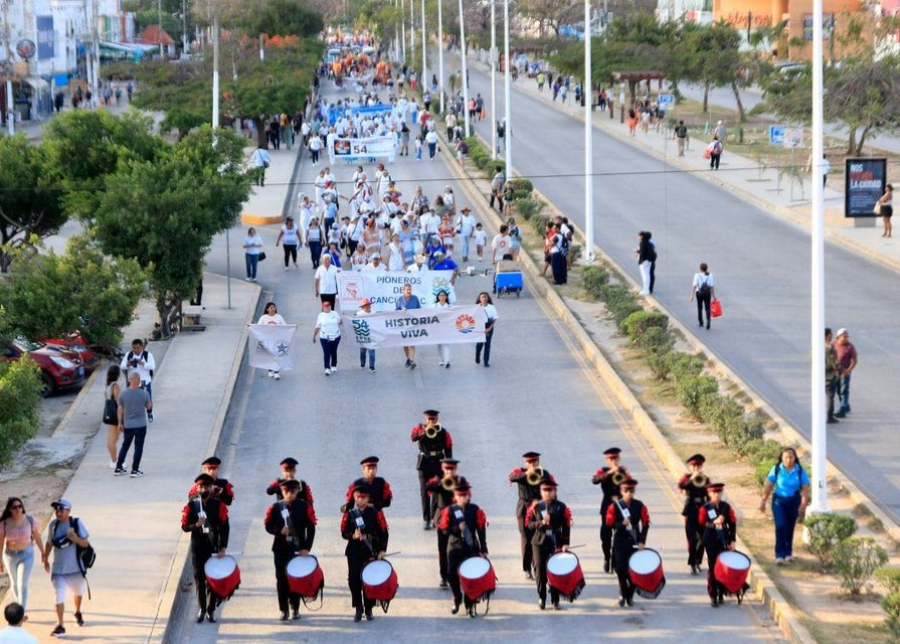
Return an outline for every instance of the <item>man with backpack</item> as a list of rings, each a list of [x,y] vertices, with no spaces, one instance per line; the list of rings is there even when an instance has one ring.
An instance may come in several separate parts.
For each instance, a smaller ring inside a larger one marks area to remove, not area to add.
[[[144,342],[139,338],[135,338],[132,343],[132,349],[123,358],[120,365],[121,370],[125,373],[127,381],[132,371],[139,374],[141,389],[145,389],[152,402],[152,382],[155,372],[155,360],[152,354],[144,348]],[[154,419],[152,409],[147,414],[148,423],[152,423]]]
[[[86,571],[93,565],[93,549],[90,545],[88,531],[81,520],[70,516],[72,505],[65,499],[59,499],[51,504],[55,512],[55,517],[48,526],[48,536],[45,548],[45,570],[51,573],[51,578],[56,594],[56,603],[57,625],[51,633],[53,637],[65,637],[64,616],[66,591],[70,590],[74,596],[74,617],[78,626],[83,626],[84,622],[81,610],[82,599],[87,589]],[[53,554],[52,570],[48,562],[51,550]]]
[[[678,157],[684,157],[685,148],[688,137],[688,129],[683,120],[679,120],[678,124],[675,129],[675,134],[677,143]]]

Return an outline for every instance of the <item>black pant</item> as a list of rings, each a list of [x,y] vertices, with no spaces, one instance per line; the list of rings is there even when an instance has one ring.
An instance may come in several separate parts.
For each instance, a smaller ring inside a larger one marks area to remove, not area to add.
[[[602,523],[601,522],[600,532],[601,548],[605,562],[611,560],[612,550],[612,541],[613,531],[611,527],[606,525],[606,514],[610,503],[605,502],[601,504],[600,512]]]
[[[649,291],[652,295],[654,289],[655,283],[655,277],[656,259],[651,262],[650,274]]]
[[[524,510],[521,516],[517,514],[517,521],[520,537],[520,548],[522,555],[522,563],[523,571],[529,573],[533,573],[533,551],[531,546],[531,542],[534,532],[526,527],[524,520]]]
[[[283,244],[284,254],[284,264],[285,268],[289,267],[290,260],[296,265],[297,259],[297,244]]]
[[[701,566],[703,559],[704,547],[702,539],[702,528],[698,525],[697,518],[698,506],[690,505],[688,511],[693,514],[686,516],[687,520],[685,524],[685,532],[687,541],[688,555],[688,565],[693,566]]]
[[[192,544],[191,549],[194,580],[199,610],[205,612],[214,609],[216,604],[212,597],[208,598],[207,581],[204,568],[206,562],[210,559],[213,554],[211,548],[197,546]]]
[[[724,589],[715,578],[715,565],[719,555],[726,549],[716,536],[707,539],[705,545],[708,563],[707,584],[708,596],[712,599],[716,599],[720,600],[724,594]]]
[[[501,213],[503,211],[504,203],[503,192],[496,192],[492,191],[489,204],[492,209],[496,200],[498,203],[498,209]]]
[[[443,530],[437,530],[437,543],[439,563],[440,578],[443,580],[448,580],[448,544],[449,536]]]
[[[352,605],[355,609],[360,609],[364,608],[370,611],[374,606],[376,601],[365,599],[364,596],[361,575],[364,567],[368,563],[369,559],[356,554],[347,554],[348,568],[348,584],[351,595]]]
[[[827,409],[827,420],[834,420],[835,406],[835,397],[837,393],[839,381],[839,377],[831,378],[826,377],[826,387]],[[124,448],[124,442],[123,444],[123,450]],[[122,460],[120,456],[120,461]]]
[[[330,303],[333,311],[335,307],[336,293],[327,294],[325,293],[320,293],[320,299],[322,303],[326,302],[326,301]]]
[[[534,573],[538,597],[541,601],[546,601],[548,581],[547,578],[547,562],[553,554],[553,548],[546,545],[542,546],[531,544],[534,567]],[[559,591],[551,587],[550,590],[551,603],[558,603],[560,598]]]
[[[702,294],[698,291],[696,295],[698,318],[698,320],[701,327],[704,323],[703,316],[704,309],[706,314],[707,325],[709,325],[711,321],[711,315],[710,311],[711,303],[711,293]]]
[[[454,600],[454,604],[458,605],[464,602],[465,607],[468,609],[475,603],[462,593],[458,570],[462,562],[476,554],[467,547],[464,546],[448,550],[448,579],[452,592]]]
[[[138,428],[125,428],[123,442],[119,452],[117,465],[117,469],[122,469],[124,466],[124,462],[133,441],[135,448],[132,465],[132,471],[138,471],[140,467],[146,434],[146,427]]]
[[[313,163],[317,163],[319,159],[319,150],[310,150],[311,158],[311,162]]]
[[[279,609],[282,613],[287,613],[289,608],[295,611],[299,610],[300,599],[300,595],[290,591],[287,573],[287,565],[295,555],[290,552],[283,553],[279,552],[273,552],[276,580],[276,586]]]
[[[566,257],[562,252],[550,253],[551,267],[554,283],[558,285],[567,283],[567,262]]]
[[[348,252],[347,256],[348,258],[353,255],[360,241],[355,241],[351,239],[348,239]]]
[[[711,154],[710,159],[710,169],[719,169],[719,166],[721,154]]]
[[[320,338],[320,343],[323,350],[323,356],[324,368],[327,369],[337,366],[337,352],[341,337],[339,336],[333,339]]]
[[[635,591],[635,588],[630,578],[628,567],[630,557],[634,550],[633,545],[633,541],[627,536],[620,536],[613,545],[614,553],[613,565],[617,576],[620,592],[620,596],[626,600],[632,599]]]
[[[492,327],[491,330],[486,333],[485,342],[480,342],[476,343],[476,362],[481,361],[482,352],[483,350],[484,364],[488,365],[490,360],[491,344],[494,330]]]
[[[440,475],[440,471],[422,469],[417,471],[420,488],[420,495],[423,521],[430,521],[434,515],[437,501],[426,489],[427,482],[432,478]]]

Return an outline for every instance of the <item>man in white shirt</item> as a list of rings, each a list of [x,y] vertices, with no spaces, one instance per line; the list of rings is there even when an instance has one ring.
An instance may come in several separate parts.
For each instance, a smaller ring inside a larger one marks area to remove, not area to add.
[[[135,338],[132,343],[132,349],[123,358],[120,364],[120,369],[125,375],[127,380],[130,372],[135,371],[139,376],[141,384],[141,388],[146,390],[148,395],[152,399],[152,382],[156,366],[154,357],[150,352],[145,350],[143,340],[139,338]],[[152,423],[154,418],[152,410],[148,414],[148,422]]]
[[[375,252],[370,256],[371,261],[364,267],[363,272],[387,272],[387,267],[381,261],[381,257],[379,252]]]
[[[457,221],[457,228],[461,242],[462,262],[468,261],[469,251],[469,243],[475,229],[476,221],[469,208],[461,208],[461,214]]]
[[[504,224],[500,228],[500,234],[496,235],[492,241],[492,263],[496,264],[499,260],[506,259],[512,259],[510,252],[510,238],[508,232],[508,226]]]
[[[420,228],[420,233],[423,243],[426,243],[429,235],[437,232],[437,227],[440,223],[437,219],[437,215],[429,211],[425,211],[419,218]]]
[[[25,615],[25,609],[19,604],[14,602],[7,605],[4,610],[4,616],[7,622],[8,626],[0,631],[0,644],[37,644],[37,639],[24,629]]]
[[[337,280],[338,269],[332,265],[330,254],[326,253],[322,256],[321,264],[315,272],[314,283],[315,296],[320,297],[322,303],[328,301],[334,309],[336,297],[338,291]]]

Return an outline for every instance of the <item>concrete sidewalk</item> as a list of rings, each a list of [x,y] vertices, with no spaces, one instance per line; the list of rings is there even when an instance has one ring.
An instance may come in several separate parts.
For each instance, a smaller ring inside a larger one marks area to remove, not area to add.
[[[775,215],[785,218],[803,227],[810,227],[810,205],[811,189],[809,177],[804,178],[802,191],[795,182],[792,190],[789,177],[782,177],[779,191],[778,170],[773,168],[760,171],[756,162],[745,156],[730,153],[726,142],[719,171],[710,170],[708,161],[701,156],[709,141],[694,138],[690,143],[690,148],[683,157],[678,157],[676,143],[665,131],[651,131],[646,135],[638,129],[635,137],[629,136],[627,124],[619,122],[619,104],[615,106],[615,118],[610,119],[608,111],[594,110],[593,123],[595,128],[629,143],[665,161],[668,167],[660,167],[660,174],[672,172],[688,172],[706,175],[708,180]],[[844,193],[827,186],[825,192],[825,237],[871,260],[900,271],[900,242],[881,238],[881,222],[869,219],[861,223],[875,224],[855,228],[853,220],[843,217]],[[535,80],[522,77],[511,86],[515,90],[539,99],[558,110],[580,120],[584,119],[584,109],[576,105],[570,96],[569,102],[553,101],[550,89],[539,93]],[[808,150],[797,150],[793,163],[805,166],[808,160]],[[478,61],[473,55],[469,55],[469,63],[484,71],[489,71],[491,67]],[[511,136],[515,136],[515,102],[513,102],[513,126],[510,131]],[[784,154],[783,166],[792,163],[789,152]],[[502,88],[503,75],[498,73],[498,84]]]
[[[283,217],[292,212],[296,204],[288,204],[287,201],[294,178],[299,156],[303,151],[296,143],[290,151],[283,146],[280,150],[268,150],[271,160],[270,167],[266,169],[265,186],[253,186],[251,194],[244,206],[241,219],[244,224],[254,226],[280,224]],[[255,148],[248,148],[246,150],[248,157]]]
[[[130,643],[148,641],[152,631],[165,625],[170,607],[160,603],[172,569],[183,563],[172,559],[182,537],[179,522],[187,491],[203,457],[214,450],[244,351],[247,323],[253,318],[260,293],[259,286],[234,280],[232,284],[233,309],[226,309],[224,277],[206,274],[202,320],[207,326],[205,333],[183,333],[172,340],[154,383],[155,421],[149,428],[141,468],[147,473],[143,479],[115,478],[108,466],[105,432],[98,432],[64,495],[74,505],[72,515],[80,518],[88,530],[99,559],[89,575],[93,599],[82,604],[86,626],[79,629],[72,618],[73,605],[70,597],[66,602],[66,625],[68,639]],[[56,641],[49,635],[55,623],[53,587],[38,564],[32,573],[28,629],[42,642]],[[92,392],[81,401],[89,409],[102,410],[102,392]],[[91,415],[78,413],[74,417],[91,423]],[[32,508],[36,514],[44,514],[45,508]]]

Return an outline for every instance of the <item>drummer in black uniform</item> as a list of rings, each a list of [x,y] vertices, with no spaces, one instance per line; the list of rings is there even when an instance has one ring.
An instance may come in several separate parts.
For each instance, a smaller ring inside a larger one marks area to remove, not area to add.
[[[685,495],[684,507],[682,513],[684,520],[688,552],[688,565],[690,566],[692,575],[699,574],[703,558],[704,546],[702,536],[703,528],[698,521],[699,510],[708,500],[707,486],[709,482],[708,477],[702,473],[702,468],[705,462],[705,457],[701,454],[695,454],[686,461],[691,471],[680,478],[678,485]]]
[[[217,457],[213,456],[204,460],[201,467],[202,472],[209,475],[214,481],[210,494],[210,498],[218,498],[224,502],[227,507],[231,505],[235,497],[233,486],[228,480],[218,476],[221,464],[221,460]],[[197,484],[195,483],[188,491],[188,498],[197,496]]]
[[[622,498],[610,504],[607,511],[605,522],[614,532],[612,545],[614,556],[613,561],[620,588],[619,607],[632,606],[635,588],[629,574],[629,560],[635,549],[642,550],[645,546],[650,524],[648,508],[640,501],[634,498],[634,490],[638,482],[629,478],[620,485]]]
[[[277,501],[268,508],[264,522],[266,531],[274,536],[272,548],[276,577],[276,585],[281,621],[287,621],[289,606],[292,612],[292,620],[300,619],[299,607],[301,595],[290,592],[287,574],[287,564],[297,555],[308,555],[312,548],[315,537],[317,520],[313,507],[299,497],[300,483],[297,479],[287,479],[281,482],[281,492],[282,500]]]
[[[703,530],[703,543],[706,550],[708,565],[707,583],[711,606],[716,607],[723,603],[726,590],[717,580],[715,574],[715,567],[718,557],[723,551],[735,549],[737,517],[731,505],[722,499],[722,493],[725,486],[722,482],[708,485],[709,501],[699,509],[698,521]]]
[[[459,577],[459,567],[468,558],[481,555],[485,558],[488,554],[486,535],[487,520],[483,509],[471,502],[471,486],[463,479],[454,488],[454,502],[442,510],[437,526],[440,531],[446,533],[448,541],[448,567],[449,581],[453,594],[454,601],[451,613],[456,615],[463,600],[469,617],[476,617],[475,603],[462,593]]]
[[[215,481],[210,475],[203,473],[195,478],[197,494],[183,508],[181,522],[183,532],[191,532],[191,550],[193,570],[199,610],[196,623],[202,623],[205,617],[209,622],[215,622],[214,613],[217,603],[214,597],[208,597],[207,581],[204,568],[206,563],[214,554],[219,557],[225,556],[229,535],[229,528],[228,508],[221,499],[211,497],[211,491]]]
[[[603,495],[600,508],[601,522],[600,534],[601,544],[604,560],[604,571],[608,573],[612,571],[611,557],[612,553],[612,528],[607,524],[606,519],[608,509],[613,502],[621,497],[620,484],[629,478],[628,470],[620,465],[621,448],[613,447],[603,451],[607,464],[595,473],[592,479],[594,485],[601,485]]]
[[[384,478],[377,476],[379,460],[378,456],[370,456],[361,460],[360,464],[362,469],[363,476],[349,485],[346,494],[345,504],[341,507],[341,511],[345,512],[353,506],[353,490],[359,485],[366,485],[370,492],[370,504],[377,509],[381,510],[390,506],[392,501],[392,491],[390,485]]]
[[[376,602],[364,598],[361,574],[366,564],[375,558],[382,559],[385,554],[388,542],[388,526],[383,512],[370,505],[370,490],[366,484],[358,484],[353,489],[353,506],[344,513],[341,523],[341,532],[344,539],[348,541],[345,551],[348,563],[348,583],[355,612],[355,621],[361,621],[364,610],[367,621],[373,619],[372,609]]]
[[[520,538],[520,545],[522,556],[522,565],[527,579],[534,580],[533,571],[533,554],[531,544],[533,533],[527,526],[525,520],[526,512],[531,503],[541,499],[540,484],[543,480],[555,480],[552,475],[540,466],[540,453],[532,452],[523,453],[524,466],[513,470],[509,475],[509,481],[516,484],[518,488],[518,499],[516,509],[516,515]]]
[[[547,591],[547,562],[553,554],[561,551],[567,553],[570,542],[570,529],[573,522],[570,509],[557,499],[557,482],[545,480],[540,483],[541,500],[533,503],[527,510],[525,521],[526,525],[533,534],[531,543],[540,610],[545,610]],[[559,610],[559,591],[550,587],[551,604],[555,610]]]
[[[310,487],[304,480],[297,478],[296,472],[298,461],[291,457],[286,457],[280,464],[282,471],[280,477],[272,481],[266,490],[266,495],[275,495],[278,500],[282,500],[281,483],[286,480],[298,480],[300,484],[298,491],[298,498],[302,499],[310,505],[314,504],[313,496]]]
[[[418,472],[423,521],[425,531],[431,529],[435,509],[426,487],[428,481],[441,474],[441,460],[445,458],[452,458],[453,446],[451,434],[439,424],[439,412],[435,410],[427,410],[423,412],[425,421],[412,428],[410,436],[411,440],[418,443],[419,451],[416,468]]]
[[[433,517],[434,524],[436,527],[444,509],[453,503],[454,497],[454,488],[461,479],[457,474],[458,460],[450,458],[441,460],[442,475],[432,478],[426,485],[426,489],[435,501],[432,505],[436,508]],[[444,588],[448,587],[448,571],[447,548],[448,536],[445,531],[437,530],[437,536],[440,579],[440,587]]]

